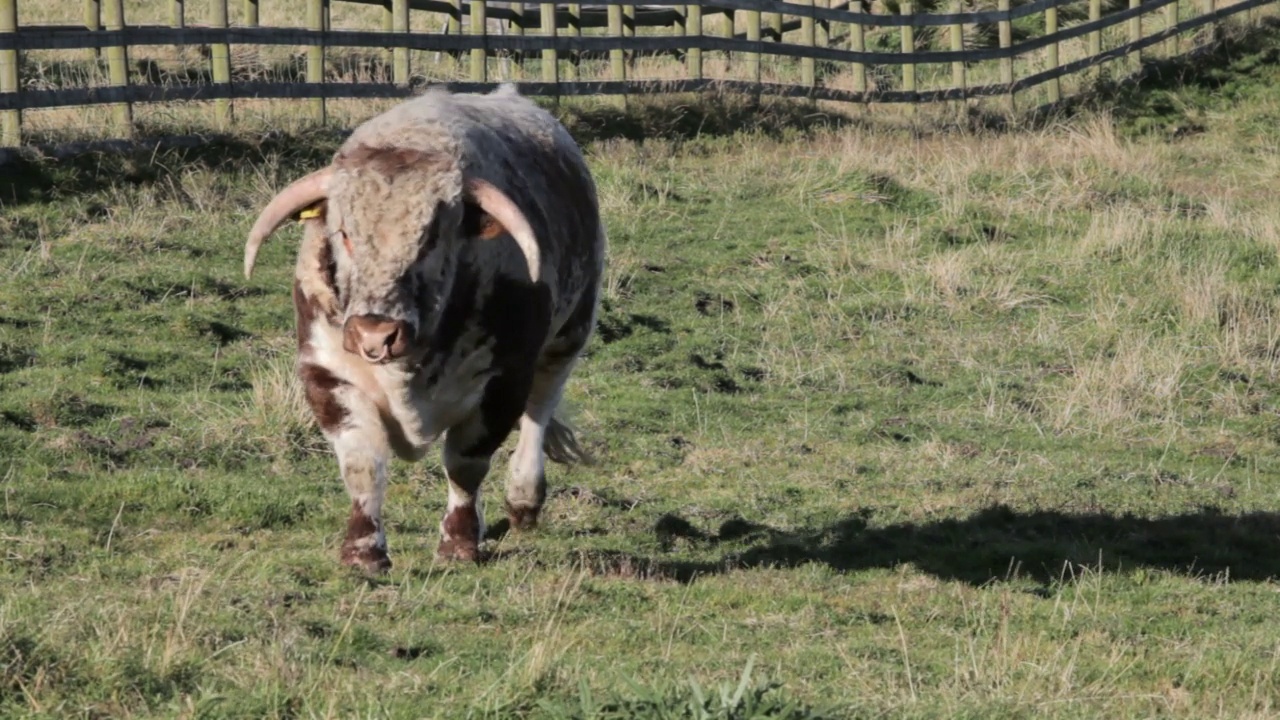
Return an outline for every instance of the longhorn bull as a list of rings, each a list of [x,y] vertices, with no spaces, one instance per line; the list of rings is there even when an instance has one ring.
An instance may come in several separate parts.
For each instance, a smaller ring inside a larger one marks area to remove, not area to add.
[[[364,122],[354,130],[327,165],[290,184],[266,205],[252,228],[245,249],[245,274],[250,276],[260,245],[285,222],[297,218],[304,225],[293,285],[297,342],[297,369],[310,409],[333,451],[352,504],[340,561],[374,573],[391,567],[382,517],[389,459],[418,461],[440,436],[449,489],[436,554],[443,559],[476,560],[486,529],[480,491],[495,452],[518,425],[520,437],[511,457],[504,504],[512,528],[535,527],[546,496],[545,459],[568,464],[586,457],[572,430],[555,416],[564,387],[594,328],[606,243],[594,181],[579,147],[557,120],[506,84],[487,94],[454,94],[435,88]]]

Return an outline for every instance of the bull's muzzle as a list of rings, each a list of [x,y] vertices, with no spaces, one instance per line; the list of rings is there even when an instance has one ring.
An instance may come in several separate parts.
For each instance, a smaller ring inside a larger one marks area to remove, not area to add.
[[[380,315],[370,314],[349,317],[345,322],[343,336],[343,347],[348,352],[359,355],[369,363],[385,363],[405,355],[411,346],[413,329],[405,322]]]

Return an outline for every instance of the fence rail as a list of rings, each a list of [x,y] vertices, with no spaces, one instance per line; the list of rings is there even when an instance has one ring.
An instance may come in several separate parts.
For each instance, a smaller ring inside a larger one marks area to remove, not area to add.
[[[110,104],[116,133],[131,134],[133,104],[214,100],[219,122],[230,122],[235,99],[310,99],[314,114],[322,121],[326,98],[402,98],[414,93],[408,51],[441,52],[469,65],[469,79],[436,83],[459,91],[491,89],[489,58],[502,56],[541,61],[541,81],[514,81],[525,94],[548,96],[613,95],[704,91],[715,87],[743,92],[857,103],[922,103],[1006,96],[1011,104],[1015,95],[1047,83],[1050,102],[1061,98],[1060,79],[1163,43],[1177,43],[1179,36],[1278,0],[1238,0],[1218,7],[1215,0],[1193,0],[1191,16],[1179,20],[1179,0],[1129,0],[1127,7],[1102,14],[1101,0],[1033,0],[1012,8],[1010,0],[999,0],[998,10],[980,10],[946,13],[914,13],[905,1],[897,14],[881,14],[831,5],[830,0],[755,0],[650,0],[641,6],[627,0],[594,0],[589,4],[520,3],[485,0],[333,0],[385,8],[382,30],[332,29],[329,20],[329,0],[307,0],[307,27],[256,27],[260,0],[246,0],[242,26],[228,23],[227,0],[214,0],[210,25],[187,25],[181,0],[174,0],[171,25],[127,25],[123,0],[87,0],[83,25],[21,25],[17,0],[0,0],[0,147],[21,143],[23,110]],[[106,58],[109,86],[30,89],[21,80],[23,54],[84,49]],[[136,49],[155,46],[208,47],[209,80],[186,84],[142,84],[130,81],[128,59]],[[305,83],[233,79],[231,47],[242,46],[299,46],[306,49]],[[392,53],[391,82],[333,82],[324,76],[325,51],[334,48],[370,48]],[[633,77],[635,57],[648,54],[682,57],[688,77],[662,80]],[[763,57],[800,60],[800,82],[765,81],[761,69]],[[737,58],[747,77],[705,77],[705,53],[724,53],[726,67]],[[951,66],[949,87],[919,88],[918,68],[925,65]],[[830,86],[816,72],[818,61],[852,70],[852,89]],[[440,32],[409,32],[409,11],[435,13],[447,19]],[[968,85],[970,67],[987,61],[1000,64],[999,80]],[[915,29],[949,33],[949,49],[919,49]],[[971,39],[984,27],[996,26],[999,46],[964,48],[966,28]],[[901,49],[867,48],[868,32],[898,32]],[[607,79],[578,77],[578,64],[591,60],[607,61]],[[1064,63],[1059,61],[1064,42],[1086,37],[1088,53]],[[1044,50],[1043,67],[1015,78],[1014,62]],[[1023,29],[1024,38],[1012,41],[1014,22],[1042,14],[1039,34]],[[1059,24],[1059,10],[1078,7],[1087,2],[1087,20]],[[1124,42],[1103,50],[1102,31],[1124,26]],[[1163,27],[1147,34],[1142,33],[1142,19],[1155,16]],[[720,14],[721,31],[706,33],[707,19]],[[896,68],[901,79],[886,78],[884,68]],[[841,42],[835,43],[838,27],[848,28]],[[583,29],[601,29],[603,34],[583,34]],[[655,31],[637,35],[637,27]]]

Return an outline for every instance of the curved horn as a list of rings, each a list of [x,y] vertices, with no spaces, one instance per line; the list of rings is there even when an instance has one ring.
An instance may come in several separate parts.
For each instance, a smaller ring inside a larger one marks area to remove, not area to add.
[[[244,268],[246,278],[251,275],[257,252],[265,240],[288,218],[306,207],[326,198],[328,194],[329,182],[333,172],[332,166],[326,166],[295,181],[275,196],[261,212],[251,230],[245,247]]]
[[[535,235],[525,216],[509,197],[489,182],[478,178],[472,178],[467,181],[467,190],[477,205],[505,227],[508,232],[516,241],[525,256],[531,280],[536,283],[539,279],[541,263],[540,258],[540,249]]]

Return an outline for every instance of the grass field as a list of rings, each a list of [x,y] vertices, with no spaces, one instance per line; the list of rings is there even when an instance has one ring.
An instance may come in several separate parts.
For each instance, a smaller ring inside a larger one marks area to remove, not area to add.
[[[291,230],[264,249],[251,282],[241,275],[242,244],[254,215],[277,188],[325,160],[338,139],[320,132],[123,157],[103,155],[5,169],[0,196],[0,717],[526,717],[530,718],[1265,717],[1280,715],[1280,456],[1280,94],[1280,45],[1274,24],[1262,36],[1194,66],[1164,65],[1162,81],[1104,96],[1104,107],[1020,132],[888,129],[778,105],[753,111],[711,99],[611,118],[609,109],[576,108],[565,117],[588,148],[611,238],[607,289],[597,335],[567,397],[598,466],[550,469],[551,496],[540,531],[494,535],[482,566],[440,565],[431,559],[446,492],[438,463],[394,466],[386,513],[394,570],[371,581],[337,567],[347,501],[334,464],[292,380]],[[486,491],[496,521],[501,476]]]

